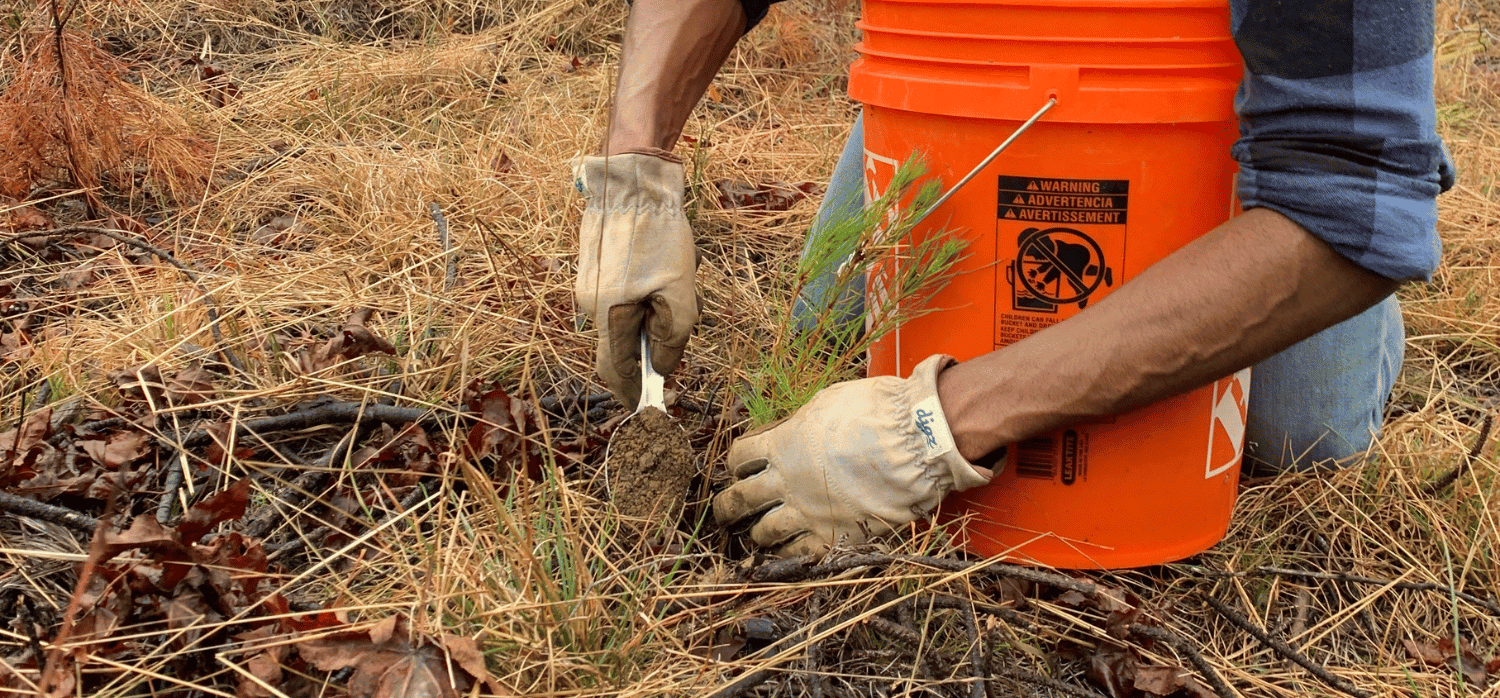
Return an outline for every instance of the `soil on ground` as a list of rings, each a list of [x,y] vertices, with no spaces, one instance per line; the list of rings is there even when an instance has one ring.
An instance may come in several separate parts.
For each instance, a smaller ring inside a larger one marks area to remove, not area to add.
[[[629,517],[673,525],[682,512],[687,488],[695,472],[692,451],[685,434],[669,415],[656,408],[648,407],[624,421],[611,437],[607,465],[610,496],[619,512]]]

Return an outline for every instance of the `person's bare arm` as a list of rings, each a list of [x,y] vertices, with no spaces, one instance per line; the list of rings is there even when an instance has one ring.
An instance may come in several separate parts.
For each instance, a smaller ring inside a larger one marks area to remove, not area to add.
[[[675,161],[672,150],[693,108],[697,105],[738,39],[744,34],[747,19],[739,0],[634,0],[627,23],[609,128],[602,154],[643,153]]]
[[[1110,415],[1176,395],[1256,363],[1329,326],[1357,314],[1392,293],[1400,283],[1355,265],[1285,216],[1258,207],[1230,220],[1153,266],[1087,311],[1008,347],[952,367],[939,376],[939,394],[960,454],[973,462],[1004,445],[1083,419]]]

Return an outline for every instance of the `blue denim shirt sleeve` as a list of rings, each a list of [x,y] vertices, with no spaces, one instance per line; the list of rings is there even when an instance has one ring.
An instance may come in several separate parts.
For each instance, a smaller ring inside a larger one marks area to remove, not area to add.
[[[1237,188],[1243,207],[1265,207],[1283,213],[1358,265],[1394,280],[1428,279],[1439,263],[1440,245],[1436,232],[1436,196],[1452,186],[1455,173],[1437,133],[1433,85],[1433,0],[1231,0],[1233,32],[1245,63],[1245,75],[1235,100],[1242,135],[1231,151],[1240,165]]]

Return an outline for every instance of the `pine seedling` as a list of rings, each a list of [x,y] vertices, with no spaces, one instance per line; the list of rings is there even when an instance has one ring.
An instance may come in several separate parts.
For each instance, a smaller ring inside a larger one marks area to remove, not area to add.
[[[860,357],[878,340],[902,324],[933,310],[927,303],[952,279],[966,243],[945,229],[914,237],[913,230],[942,192],[936,180],[920,181],[927,168],[913,156],[896,169],[885,195],[826,224],[819,239],[803,255],[786,299],[777,310],[776,335],[768,347],[755,351],[755,370],[741,396],[754,426],[787,416],[832,383],[861,377]],[[851,312],[851,304],[857,303],[858,280],[869,279],[863,314]],[[822,293],[807,293],[816,283]],[[794,312],[800,297],[804,309]]]

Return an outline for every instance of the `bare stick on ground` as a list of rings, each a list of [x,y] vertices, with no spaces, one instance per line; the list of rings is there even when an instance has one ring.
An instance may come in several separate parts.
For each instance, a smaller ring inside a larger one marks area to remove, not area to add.
[[[1284,657],[1298,664],[1331,687],[1356,698],[1370,698],[1371,694],[1354,686],[1347,681],[1335,675],[1300,652],[1283,642],[1272,637],[1264,630],[1244,616],[1216,599],[1206,594],[1200,594],[1201,598],[1220,615]]]
[[[1253,576],[1283,576],[1313,579],[1339,581],[1378,586],[1407,591],[1430,591],[1446,596],[1453,596],[1484,609],[1492,614],[1500,616],[1500,603],[1440,584],[1431,582],[1403,582],[1390,579],[1353,574],[1345,572],[1327,572],[1263,566],[1259,566],[1252,570],[1242,571],[1224,571],[1204,569],[1195,569],[1195,573],[1218,578],[1229,578]]]
[[[1466,472],[1470,470],[1487,442],[1493,425],[1494,413],[1490,412],[1485,415],[1472,448],[1466,454],[1460,464],[1441,477],[1429,484],[1423,491],[1423,495],[1430,496],[1438,494],[1453,484]]]
[[[98,525],[98,520],[84,514],[65,508],[39,502],[0,491],[0,511],[57,524],[81,532],[92,533]]]

